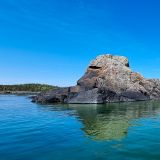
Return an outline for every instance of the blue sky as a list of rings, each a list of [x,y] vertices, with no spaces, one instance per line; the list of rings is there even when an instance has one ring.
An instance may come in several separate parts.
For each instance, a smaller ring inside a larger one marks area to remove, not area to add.
[[[44,0],[0,0],[0,56],[1,60],[0,65],[0,83],[5,84],[28,83],[32,82],[52,84],[62,86],[74,85],[78,79],[82,76],[86,69],[89,62],[99,54],[109,53],[126,56],[129,58],[131,68],[135,71],[142,73],[146,78],[160,78],[160,44],[160,0]]]

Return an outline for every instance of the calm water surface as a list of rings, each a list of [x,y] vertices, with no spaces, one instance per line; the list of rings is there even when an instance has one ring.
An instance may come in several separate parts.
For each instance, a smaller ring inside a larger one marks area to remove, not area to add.
[[[19,96],[0,95],[0,160],[83,160],[151,160],[160,160],[160,102],[146,102],[126,103],[103,105],[40,105],[29,102],[31,101],[27,97]]]

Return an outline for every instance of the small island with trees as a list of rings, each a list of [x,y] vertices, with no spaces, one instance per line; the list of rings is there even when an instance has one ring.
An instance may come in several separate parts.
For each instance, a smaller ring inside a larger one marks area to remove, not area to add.
[[[23,84],[7,85],[0,85],[0,94],[16,94],[20,95],[27,94],[36,94],[40,92],[44,92],[56,89],[59,87],[55,86],[54,86],[46,84],[33,83],[29,83],[27,84]]]

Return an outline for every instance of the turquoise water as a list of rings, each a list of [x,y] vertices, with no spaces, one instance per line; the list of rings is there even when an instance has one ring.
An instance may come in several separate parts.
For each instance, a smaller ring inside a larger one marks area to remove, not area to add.
[[[40,105],[29,102],[31,101],[27,97],[19,96],[14,96],[0,95],[0,160],[83,160],[151,160],[160,160],[160,102],[144,102],[126,103],[103,105]]]

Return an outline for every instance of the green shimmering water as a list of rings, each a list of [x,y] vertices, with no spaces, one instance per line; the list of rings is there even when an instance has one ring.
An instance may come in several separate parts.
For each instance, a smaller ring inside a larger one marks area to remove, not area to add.
[[[142,102],[101,105],[43,105],[34,104],[26,97],[0,95],[0,160],[83,160],[151,160],[160,160],[160,102]]]

